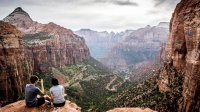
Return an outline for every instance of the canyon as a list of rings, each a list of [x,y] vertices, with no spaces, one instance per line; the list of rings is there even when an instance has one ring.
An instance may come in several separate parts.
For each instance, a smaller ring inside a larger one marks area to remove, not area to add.
[[[142,64],[149,63],[150,60],[155,60],[155,58],[159,58],[160,48],[162,46],[164,47],[167,40],[169,29],[169,23],[167,22],[160,22],[158,25],[154,26],[147,25],[146,27],[135,30],[127,30],[123,32],[116,33],[112,32],[108,33],[107,31],[97,32],[99,31],[94,31],[90,29],[82,29],[74,32],[78,35],[84,37],[91,52],[91,55],[104,64],[108,67],[116,71],[129,71],[129,72],[134,70],[132,69],[136,69],[142,65]]]
[[[106,31],[100,31],[102,32],[92,30],[90,29],[79,29],[81,30],[74,31],[74,33],[84,38],[90,50],[91,54],[91,56],[97,59],[98,60],[100,60],[105,54],[106,53],[115,45],[122,41],[125,37],[126,36],[130,34],[133,30],[127,30],[123,32],[118,32],[120,33],[116,32],[117,33],[113,32],[110,32],[110,33]]]
[[[0,82],[1,88],[1,100],[0,105],[4,105],[11,102],[15,101],[21,98],[23,98],[24,94],[24,88],[25,84],[29,82],[29,76],[33,74],[42,74],[48,73],[52,78],[51,74],[59,79],[61,83],[65,83],[66,79],[64,76],[59,76],[56,74],[52,74],[53,68],[60,68],[66,65],[73,64],[77,63],[90,58],[90,53],[88,48],[85,43],[84,39],[72,33],[72,31],[60,26],[53,23],[44,24],[38,23],[32,20],[28,14],[22,8],[18,7],[14,11],[1,21],[1,62],[0,66],[1,72],[1,84]]]
[[[44,79],[45,91],[48,91],[51,86],[51,78],[54,77],[58,79],[60,83],[66,88],[66,92],[69,96],[71,100],[77,103],[81,106],[83,111],[89,108],[87,106],[92,104],[90,102],[95,102],[91,105],[98,102],[95,100],[100,100],[103,96],[108,94],[109,90],[106,89],[106,85],[109,84],[116,83],[108,87],[111,88],[117,88],[122,79],[118,77],[114,74],[106,67],[90,56],[89,50],[83,38],[75,34],[70,30],[55,24],[51,22],[47,24],[42,24],[32,20],[27,12],[25,12],[22,8],[18,7],[10,14],[1,21],[1,25],[2,29],[1,33],[1,62],[2,78],[0,79],[2,88],[1,91],[4,94],[1,97],[0,106],[4,106],[8,104],[24,98],[24,88],[25,84],[29,83],[29,79],[30,75],[36,75],[40,78]],[[115,81],[111,81],[113,76],[117,77]],[[102,94],[98,94],[99,91],[103,91]],[[84,100],[77,100],[78,97]],[[87,100],[89,99],[95,99],[93,100]],[[8,109],[6,107],[5,111]],[[103,82],[102,84],[99,82]]]
[[[75,100],[78,105],[81,105],[82,111],[97,111],[102,112],[106,111],[111,112],[142,111],[153,112],[157,111],[162,112],[200,112],[200,20],[200,0],[183,0],[177,5],[172,16],[168,30],[168,23],[161,23],[155,27],[147,26],[138,30],[130,31],[127,35],[123,34],[122,39],[120,36],[110,40],[102,45],[107,45],[107,49],[110,54],[104,55],[104,63],[111,68],[123,71],[132,70],[139,77],[130,77],[131,82],[115,75],[112,71],[91,57],[89,50],[86,44],[89,40],[97,43],[105,40],[96,39],[92,40],[90,39],[98,35],[115,35],[114,33],[98,32],[87,29],[82,29],[79,37],[70,30],[62,27],[53,23],[43,24],[33,21],[28,14],[20,8],[16,9],[2,21],[0,21],[0,37],[1,41],[0,50],[0,71],[0,83],[2,95],[1,96],[1,105],[10,103],[19,100],[19,96],[23,95],[23,87],[30,75],[34,73],[46,73],[50,72],[61,79],[63,83],[67,80],[70,85],[78,85],[79,89],[72,86],[67,89],[70,97],[71,94],[75,96]],[[20,101],[4,107],[0,109],[8,110],[19,106]],[[154,67],[153,61],[159,59],[159,68]],[[142,107],[142,109],[138,108],[126,108],[129,107]],[[73,109],[78,107],[75,103]],[[88,37],[80,37],[88,34]],[[89,39],[85,41],[84,38],[91,38]],[[146,65],[144,69],[141,65]],[[115,85],[120,85],[117,89]],[[124,68],[120,68],[123,64]],[[136,67],[140,69],[135,70]],[[139,79],[141,81],[136,83]],[[106,38],[107,36],[102,36]]]
[[[199,82],[200,76],[200,67],[199,63],[200,59],[200,37],[199,33],[200,21],[199,22],[200,14],[200,0],[192,0],[188,1],[186,0],[182,0],[176,7],[172,16],[170,23],[169,35],[168,42],[166,46],[166,51],[164,60],[163,64],[159,69],[159,70],[154,72],[152,76],[148,79],[138,84],[134,85],[127,89],[117,94],[111,98],[102,103],[106,109],[105,110],[111,107],[148,107],[154,110],[161,112],[200,112],[200,80]]]
[[[115,70],[122,71],[127,71],[129,72],[140,67],[140,66],[150,62],[150,61],[155,60],[159,60],[159,56],[161,48],[162,45],[164,49],[165,44],[167,40],[168,32],[168,26],[167,28],[168,23],[166,22],[161,22],[163,23],[159,23],[159,25],[151,27],[152,26],[147,25],[146,27],[138,29],[139,30],[134,31],[124,38],[124,40],[112,47],[108,53],[104,55],[103,59],[100,61],[106,65],[107,65]]]

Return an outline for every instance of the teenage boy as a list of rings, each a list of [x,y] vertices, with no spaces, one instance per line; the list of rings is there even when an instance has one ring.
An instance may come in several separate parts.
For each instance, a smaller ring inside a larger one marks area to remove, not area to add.
[[[39,80],[40,79],[36,76],[34,75],[30,77],[30,84],[27,84],[25,88],[25,98],[26,106],[31,107],[38,107],[45,103],[45,100],[49,100],[47,102],[51,100],[52,99],[48,96],[43,94],[45,93],[44,92],[43,79]],[[39,81],[41,84],[41,89],[40,89],[37,87],[36,86]],[[40,95],[40,97],[36,97],[38,96]]]

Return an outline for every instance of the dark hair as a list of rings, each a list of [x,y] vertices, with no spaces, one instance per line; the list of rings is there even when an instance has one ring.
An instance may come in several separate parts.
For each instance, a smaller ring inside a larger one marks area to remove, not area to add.
[[[32,84],[36,82],[39,78],[37,76],[33,75],[30,77],[30,81]]]
[[[60,84],[59,83],[57,79],[56,78],[52,78],[51,83],[53,83],[51,84],[55,86]]]

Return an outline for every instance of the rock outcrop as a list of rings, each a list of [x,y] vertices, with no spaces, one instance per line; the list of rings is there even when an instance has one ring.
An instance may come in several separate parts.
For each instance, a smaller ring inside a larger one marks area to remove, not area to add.
[[[167,49],[167,58],[166,65],[171,68],[175,68],[181,75],[184,79],[183,84],[182,98],[178,101],[179,107],[179,112],[199,112],[200,110],[200,20],[200,1],[198,0],[182,0],[177,6],[173,14],[173,16],[170,23],[170,32]],[[174,78],[172,74],[168,74],[168,69],[164,69],[160,76],[161,82],[165,82],[160,85],[160,90],[161,88],[163,92],[167,91],[171,91],[169,85],[171,79]]]
[[[25,43],[25,50],[26,54],[30,59],[31,62],[32,60],[32,65],[34,69],[34,73],[37,72],[41,73],[42,72],[47,72],[49,71],[53,68],[51,67],[58,68],[68,64],[73,64],[90,58],[90,55],[89,50],[85,43],[85,41],[83,38],[76,35],[70,30],[55,24],[51,22],[47,24],[43,24],[33,21],[28,14],[21,8],[19,7],[16,9],[9,15],[5,18],[3,20],[12,24],[16,26],[23,34],[23,39]]]
[[[51,106],[45,105],[43,105],[38,108],[37,107],[33,108],[29,108],[25,106],[25,101],[23,100],[16,102],[8,105],[4,107],[0,108],[0,112],[58,112],[56,111],[61,112],[81,112],[81,108],[76,105],[76,104],[69,101],[66,101],[66,102],[65,106],[61,107],[58,109],[54,109],[52,105]]]
[[[24,87],[27,82],[28,82],[29,78],[29,77],[32,73],[32,69],[27,61],[24,53],[24,49],[22,41],[22,36],[20,31],[16,29],[16,27],[12,25],[2,21],[0,21],[0,95],[0,107],[4,104],[6,104],[15,101],[24,95]]]
[[[139,108],[115,108],[115,109],[107,111],[108,112],[156,112],[158,111],[154,111],[148,108],[143,109]]]

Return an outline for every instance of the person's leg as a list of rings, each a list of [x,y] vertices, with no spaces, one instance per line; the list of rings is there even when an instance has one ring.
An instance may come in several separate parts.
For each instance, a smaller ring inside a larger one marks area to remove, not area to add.
[[[65,102],[61,103],[61,106],[64,106],[65,104]]]
[[[51,97],[47,95],[44,95],[44,99],[50,101],[51,103]]]
[[[41,98],[37,98],[36,107],[38,107],[44,104],[45,102],[45,98],[43,97],[39,97]]]
[[[61,103],[59,103],[57,104],[53,103],[54,107],[61,107],[65,105],[65,102]]]

